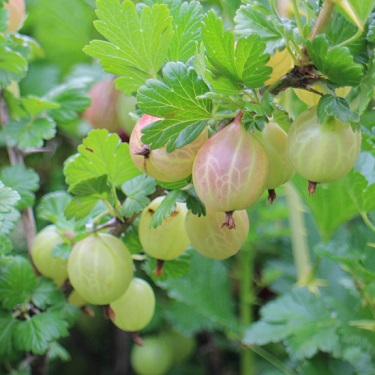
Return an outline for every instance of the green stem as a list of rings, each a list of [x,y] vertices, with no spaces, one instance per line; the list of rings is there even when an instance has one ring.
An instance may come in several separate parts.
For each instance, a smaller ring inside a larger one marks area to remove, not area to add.
[[[337,47],[342,47],[354,42],[361,36],[363,32],[359,29],[358,29],[356,33],[351,37],[348,39],[337,45]]]
[[[254,255],[249,243],[248,241],[242,250],[241,250],[239,259],[240,263],[240,322],[243,327],[247,327],[251,324],[253,319],[252,306],[255,299],[253,287],[252,285],[254,269]],[[248,348],[244,347],[241,351],[240,356],[240,375],[254,375],[255,371],[253,362],[253,353]]]
[[[311,270],[311,266],[309,256],[306,232],[304,221],[303,206],[302,201],[298,193],[292,185],[289,182],[286,186],[286,197],[289,214],[289,221],[290,225],[293,255],[297,273],[297,283],[301,284],[305,281]]]
[[[323,5],[321,11],[320,11],[313,29],[310,34],[309,39],[312,40],[316,35],[324,33],[325,31],[328,27],[332,19],[333,13],[335,7],[335,3],[331,0],[326,0]]]
[[[296,22],[300,35],[303,36],[303,27],[301,19],[299,12],[299,10],[297,0],[292,0],[292,1],[294,12]]]

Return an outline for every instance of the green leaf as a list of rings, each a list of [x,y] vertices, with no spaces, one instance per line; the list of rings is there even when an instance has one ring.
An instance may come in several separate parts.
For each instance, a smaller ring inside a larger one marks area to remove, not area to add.
[[[15,305],[24,303],[28,301],[32,292],[36,285],[36,278],[30,262],[24,258],[19,256],[13,257],[0,257],[0,267],[1,271],[0,276],[0,298],[3,309],[12,309]]]
[[[180,190],[174,190],[168,193],[156,210],[151,220],[150,225],[154,228],[161,224],[164,219],[171,214],[171,213],[175,207],[176,200],[177,200],[180,194]]]
[[[211,321],[215,326],[234,329],[237,325],[237,320],[234,314],[234,307],[231,295],[231,286],[227,269],[224,262],[206,258],[194,251],[192,253],[189,271],[188,273],[178,278],[170,278],[162,282],[156,281],[157,284],[167,291],[168,296],[190,306],[200,314]],[[199,289],[196,285],[200,285]]]
[[[339,332],[340,324],[331,313],[334,306],[334,301],[328,298],[317,297],[306,289],[299,288],[292,291],[263,306],[261,310],[261,320],[254,323],[247,329],[243,340],[245,344],[254,344],[263,345],[267,343],[283,341],[287,344],[287,349],[292,359],[296,360],[300,360],[306,357],[311,358],[320,350],[327,352],[332,352],[339,340]]]
[[[235,25],[234,32],[240,37],[244,36],[248,37],[252,35],[257,35],[261,37],[263,41],[267,42],[268,48],[271,52],[272,51],[285,45],[282,33],[285,26],[290,29],[294,26],[291,20],[281,20],[273,14],[270,8],[266,5],[252,4],[244,5],[239,8],[234,19]],[[282,21],[286,24],[283,26]]]
[[[235,94],[247,87],[248,88],[256,88],[261,87],[268,78],[272,71],[271,67],[265,66],[269,58],[269,54],[264,54],[266,45],[259,36],[255,35],[239,39],[235,45],[234,35],[230,30],[224,31],[223,21],[217,17],[214,11],[210,11],[205,17],[202,35],[207,57],[207,65],[209,72],[209,78],[210,83],[223,79],[232,87],[226,92],[222,93]]]
[[[56,191],[58,192],[53,192],[43,196],[37,208],[37,214],[38,218],[43,219],[47,221],[55,224],[61,221],[65,220],[64,210],[70,202],[72,198],[67,192],[63,191]]]
[[[40,355],[46,352],[50,343],[61,337],[68,336],[68,325],[65,321],[61,319],[60,314],[56,312],[51,312],[47,311],[33,316],[29,319],[24,321],[19,321],[15,329],[13,338],[15,347],[20,350]]]
[[[108,179],[108,175],[103,175],[101,176],[95,177],[87,179],[70,186],[69,192],[75,195],[84,196],[94,196],[98,199],[105,199],[110,193],[110,188],[107,183]]]
[[[175,329],[179,332],[186,335],[192,335],[204,331],[211,331],[217,328],[217,324],[208,317],[202,314],[193,306],[180,302],[176,300],[172,300],[163,310],[166,318]]]
[[[87,89],[85,81],[74,80],[74,81],[63,84],[54,88],[45,95],[47,99],[60,104],[59,108],[50,110],[49,114],[57,123],[62,124],[67,123],[76,119],[80,113],[84,111],[86,107],[90,105],[91,101]]]
[[[317,113],[318,117],[320,123],[324,123],[324,120],[329,116],[334,116],[338,120],[345,124],[348,124],[352,122],[359,122],[359,116],[351,110],[348,103],[344,98],[334,96],[329,94],[323,96],[319,101],[317,109]]]
[[[67,206],[64,211],[65,216],[69,220],[74,218],[78,219],[82,219],[89,215],[98,203],[99,199],[95,196],[78,196],[73,198]]]
[[[45,99],[34,96],[29,96],[25,97],[22,97],[21,100],[22,106],[26,113],[30,115],[32,118],[46,111],[46,110],[59,107],[59,104],[53,102]]]
[[[375,183],[369,186],[364,176],[353,169],[347,176],[338,181],[327,184],[318,185],[316,193],[313,197],[308,193],[306,180],[296,174],[292,181],[298,190],[305,204],[311,212],[323,240],[327,240],[340,225],[356,216],[361,212],[368,212],[375,209],[375,200],[373,199],[375,192]]]
[[[17,206],[18,209],[24,209],[33,205],[35,200],[35,196],[34,192],[39,189],[39,177],[37,173],[32,169],[28,168],[21,164],[14,164],[16,165],[8,166],[1,170],[0,175],[0,180],[7,186],[18,192],[20,196],[20,201],[18,201]]]
[[[180,61],[184,62],[194,55],[196,44],[200,39],[200,26],[202,19],[202,11],[200,3],[196,1],[186,2],[171,0],[163,1],[168,7],[173,18],[173,35],[167,55],[167,60],[176,62]]]
[[[13,353],[14,349],[12,343],[13,345],[13,337],[16,321],[12,317],[10,313],[6,314],[0,311],[0,358],[5,358],[10,357]]]
[[[139,18],[136,8],[132,1],[126,0],[121,4],[119,0],[97,0],[97,15],[99,20],[94,22],[96,29],[109,41],[93,41],[84,48],[84,52],[99,60],[105,71],[119,76],[115,82],[118,89],[132,95],[149,77],[155,78],[157,73],[163,64],[173,35],[172,26],[172,19],[166,6],[162,4],[156,4],[151,8],[144,6]]]
[[[199,215],[197,216],[205,215],[206,211],[205,207],[203,203],[198,197],[194,189],[195,188],[189,188],[191,189],[181,191],[180,194],[180,200],[186,203],[188,209],[191,210],[194,215]]]
[[[1,58],[0,63],[0,84],[2,87],[7,86],[13,81],[19,81],[25,77],[27,69],[27,61],[18,53],[13,51],[7,47],[3,46],[0,46],[0,54]]]
[[[56,304],[61,304],[65,302],[64,296],[60,290],[56,287],[54,282],[43,277],[37,277],[37,284],[31,295],[31,299],[34,305],[40,309],[45,309],[49,306]]]
[[[34,148],[38,148],[43,146],[44,140],[52,139],[56,133],[56,125],[52,118],[48,117],[42,117],[35,120],[28,118],[23,118],[19,120],[13,120],[8,123],[5,129],[5,133],[7,142],[10,146],[16,146],[21,149]]]
[[[122,211],[125,217],[131,217],[133,214],[141,212],[150,202],[148,196],[155,192],[156,188],[156,183],[154,179],[144,174],[143,174],[125,182],[122,186],[122,190],[127,197],[126,198],[123,204]]]
[[[207,121],[212,118],[211,111],[211,101],[197,98],[209,90],[205,83],[192,68],[187,68],[184,64],[180,63],[167,63],[163,70],[163,75],[165,83],[157,80],[148,80],[146,84],[139,89],[137,97],[139,106],[144,112],[165,119],[149,125],[143,129],[144,136],[142,137],[142,141],[154,149],[167,144],[167,151],[170,152],[191,142],[200,134],[206,125]]]
[[[17,192],[9,188],[4,186],[1,180],[0,182],[0,235],[4,235],[9,233],[13,228],[20,216],[20,213],[14,208],[19,200],[21,199]]]
[[[137,254],[143,252],[143,248],[139,240],[138,230],[137,229],[135,225],[130,225],[126,231],[123,237],[123,240],[126,245],[131,253],[133,254]]]
[[[66,183],[70,186],[69,190],[74,189],[74,185],[86,180],[100,177],[104,175],[108,175],[108,183],[115,187],[136,176],[141,173],[135,166],[131,159],[129,151],[129,145],[122,142],[117,134],[109,134],[107,130],[102,129],[100,130],[92,130],[84,140],[82,144],[78,147],[78,154],[67,163],[64,169],[64,173],[66,177]]]
[[[347,47],[336,46],[330,47],[326,38],[324,35],[318,35],[312,40],[307,41],[306,44],[307,51],[313,63],[319,71],[326,75],[328,79],[340,85],[347,86],[357,86],[361,81],[363,74],[363,69],[361,65],[354,63],[353,57]]]
[[[143,266],[143,268],[147,273],[152,280],[164,281],[170,278],[178,278],[185,274],[189,271],[190,267],[191,252],[185,252],[177,258],[172,260],[166,261],[163,264],[163,271],[162,275],[156,276],[153,271],[157,269],[158,265],[157,264],[157,259],[149,257],[148,261]]]
[[[363,30],[368,17],[373,10],[375,6],[375,0],[333,0],[341,9],[347,16],[359,29]]]
[[[19,194],[17,192],[10,188],[5,186],[1,180],[0,183],[0,214],[6,213],[10,211],[18,202],[21,198]]]

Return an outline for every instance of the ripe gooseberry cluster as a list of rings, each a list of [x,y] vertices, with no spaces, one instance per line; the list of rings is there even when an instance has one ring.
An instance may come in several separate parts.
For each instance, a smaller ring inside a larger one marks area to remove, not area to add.
[[[186,215],[185,226],[188,240],[198,252],[208,257],[219,259],[224,259],[236,254],[245,241],[249,228],[248,219],[245,210],[258,200],[267,188],[271,204],[276,197],[275,189],[289,180],[296,171],[309,181],[308,189],[311,194],[315,193],[316,184],[335,181],[346,175],[355,164],[361,147],[361,132],[353,130],[349,124],[344,124],[332,116],[328,116],[322,124],[318,121],[317,106],[313,106],[296,118],[289,130],[289,134],[274,122],[267,123],[263,131],[247,131],[241,122],[242,112],[238,114],[234,121],[206,140],[206,129],[196,141],[170,153],[163,148],[152,150],[141,142],[142,131],[143,127],[160,119],[146,114],[139,120],[130,139],[131,156],[140,170],[162,181],[175,182],[191,174],[196,193],[206,207],[206,216],[197,217],[185,209],[181,210],[181,202],[168,220],[173,220],[182,222],[181,216]],[[162,200],[153,202],[142,213],[140,224],[140,240],[146,253],[158,259],[167,260],[175,258],[182,253],[187,244],[185,232],[181,230],[173,232],[164,222],[159,229],[150,228],[150,221],[155,210]],[[180,236],[179,246],[171,244]],[[163,246],[156,245],[163,237]],[[170,241],[170,246],[165,244],[165,237]]]
[[[151,286],[144,280],[133,277],[133,261],[130,252],[120,239],[107,233],[93,233],[74,244],[68,259],[53,255],[54,248],[64,242],[65,235],[60,234],[56,226],[50,225],[41,230],[35,237],[31,251],[32,258],[35,266],[42,275],[52,279],[59,287],[67,278],[74,289],[69,295],[68,302],[80,307],[88,304],[99,305],[109,305],[108,315],[118,328],[131,332],[136,332],[144,328],[151,321],[155,308],[155,295]]]

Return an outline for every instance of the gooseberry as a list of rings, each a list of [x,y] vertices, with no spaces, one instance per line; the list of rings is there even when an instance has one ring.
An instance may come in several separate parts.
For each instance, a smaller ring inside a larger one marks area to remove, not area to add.
[[[62,237],[57,229],[55,225],[48,225],[42,229],[39,233],[37,233],[34,239],[31,250],[31,255],[34,265],[42,275],[53,280],[57,285],[61,285],[68,277],[68,273],[67,269],[68,259],[65,259],[59,256],[54,256],[52,253],[56,246],[61,244],[64,242]]]
[[[192,245],[199,253],[207,257],[215,259],[225,259],[237,253],[245,241],[247,237],[249,229],[249,219],[246,210],[234,211],[233,218],[236,224],[236,228],[232,230],[227,227],[222,225],[225,215],[223,212],[216,212],[206,209],[206,216],[198,216],[189,211],[186,217],[186,230]]]
[[[122,330],[133,332],[143,329],[151,320],[153,316],[155,308],[155,295],[153,290],[149,284],[144,280],[140,278],[134,278],[126,291],[120,298],[110,303],[110,308],[112,309],[113,323]]]
[[[134,345],[131,351],[130,360],[133,369],[137,375],[165,375],[173,363],[173,355],[169,344],[163,337],[153,336],[149,336],[143,339],[143,346]]]
[[[360,131],[353,131],[352,127],[348,124],[343,123],[332,116],[326,118],[323,124],[319,123],[317,115],[317,107],[315,106],[305,111],[295,119],[289,131],[288,150],[291,159],[296,171],[309,181],[309,191],[314,195],[316,183],[326,183],[338,180],[344,176],[351,170],[355,163],[359,154],[361,146],[361,135]]]
[[[165,146],[155,150],[150,150],[149,146],[142,143],[141,138],[143,136],[142,129],[146,126],[160,119],[160,118],[148,115],[143,115],[137,123],[131,134],[129,143],[131,156],[136,166],[143,172],[153,177],[158,180],[165,182],[173,182],[181,180],[189,176],[192,172],[193,161],[199,149],[208,137],[207,128],[191,143],[181,148],[175,150],[171,152],[167,152]]]
[[[25,0],[9,0],[9,2],[5,3],[4,4],[4,9],[6,9],[9,11],[8,26],[7,30],[15,32],[19,30],[22,26],[24,22],[25,18],[26,10]]]
[[[108,304],[117,299],[123,294],[129,286],[133,276],[133,263],[131,255],[124,243],[116,237],[105,233],[96,233],[88,236],[74,245],[68,261],[68,271],[69,279],[73,287],[81,296],[85,300],[89,303],[101,305]]]
[[[275,188],[283,184],[289,180],[294,173],[294,169],[290,159],[287,147],[288,143],[288,135],[279,125],[274,122],[268,122],[265,126],[262,132],[256,131],[255,135],[262,144],[266,150],[270,166],[269,177],[267,183],[267,188],[269,192],[269,196],[268,199],[271,204],[276,197]]]
[[[245,130],[240,121],[241,113],[232,123],[207,140],[198,152],[193,165],[193,182],[197,194],[208,209],[219,212],[227,212],[227,217],[224,224],[232,228],[236,225],[231,218],[231,213],[236,210],[244,209],[251,205],[261,196],[265,189],[269,173],[269,163],[265,149],[254,136]]]
[[[175,208],[170,215],[165,218],[160,225],[154,228],[150,225],[153,216],[165,197],[166,196],[159,196],[152,201],[142,212],[139,223],[139,238],[144,251],[149,255],[157,259],[164,260],[169,260],[174,259],[183,253],[189,244],[189,240],[185,228],[185,221],[187,210],[185,203],[177,202]]]
[[[119,130],[121,125],[118,112],[117,105],[121,92],[116,89],[112,77],[96,82],[90,89],[89,92],[91,99],[91,104],[85,111],[83,115],[84,119],[90,124],[92,128],[99,129],[107,129],[111,132],[115,132]]]
[[[167,342],[170,348],[172,355],[172,363],[180,363],[186,360],[193,352],[196,347],[195,339],[191,336],[187,336],[183,335],[178,332],[174,331],[168,331],[162,334],[163,337]]]

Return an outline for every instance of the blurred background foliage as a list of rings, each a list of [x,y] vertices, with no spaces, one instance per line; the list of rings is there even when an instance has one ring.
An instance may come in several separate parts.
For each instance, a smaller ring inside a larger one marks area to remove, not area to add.
[[[179,264],[184,274],[180,278],[155,281],[159,309],[149,326],[141,333],[143,337],[162,334],[170,329],[194,338],[195,346],[184,360],[175,364],[167,375],[202,374],[231,375],[240,373],[241,336],[244,328],[238,316],[244,315],[241,309],[252,305],[254,312],[247,318],[258,320],[262,315],[262,308],[277,297],[289,295],[299,279],[300,285],[324,296],[331,296],[346,303],[346,310],[357,304],[373,304],[375,300],[375,283],[366,283],[357,269],[374,273],[374,253],[367,244],[375,244],[375,234],[364,223],[359,213],[361,184],[374,184],[374,150],[361,156],[356,169],[367,176],[367,182],[361,182],[357,172],[353,172],[343,181],[320,187],[330,199],[323,201],[318,194],[312,199],[308,196],[304,183],[297,175],[293,180],[293,187],[287,186],[278,190],[278,198],[272,206],[266,206],[266,195],[249,210],[251,226],[249,237],[240,254],[226,261],[215,261],[204,259],[191,250]],[[107,74],[81,50],[90,40],[102,38],[92,25],[96,17],[94,0],[27,0],[28,17],[20,32],[34,37],[40,44],[44,54],[30,64],[28,76],[20,84],[21,95],[33,94],[42,95],[58,85],[77,79],[86,84],[87,89]],[[49,373],[58,375],[109,374],[121,375],[132,374],[129,364],[129,353],[133,344],[130,334],[120,331],[106,319],[101,308],[94,307],[95,318],[81,313],[71,335],[55,351],[55,360],[51,361]],[[322,354],[293,356],[293,343],[270,343],[264,346],[253,345],[251,360],[258,375],[302,374],[306,375],[325,374],[355,374],[354,366],[344,360],[352,357],[336,353],[332,356]],[[76,151],[76,147],[91,128],[87,122],[82,119],[73,123],[59,127],[57,136],[48,144],[52,152],[29,156],[26,163],[40,173],[41,187],[37,194],[37,200],[47,193],[66,189],[62,167],[66,159]],[[292,189],[297,189],[301,197],[297,208],[306,232],[306,246],[310,266],[308,279],[301,280],[292,247],[290,216],[296,214],[296,208],[286,200],[293,194]],[[237,0],[200,1],[205,9],[214,8],[229,25],[241,2]],[[287,92],[279,102],[287,101],[295,116],[306,107],[296,96]],[[129,124],[123,124],[123,131],[119,133],[126,138],[134,121],[128,118]],[[153,278],[147,266],[137,270],[142,278]],[[350,195],[345,188],[345,183],[358,186]],[[363,300],[363,288],[367,288],[371,301]],[[311,337],[308,332],[297,336],[308,341]],[[20,238],[16,230],[12,235],[15,242]],[[240,283],[246,283],[247,295],[241,295],[244,286]],[[313,309],[313,302],[309,305],[300,306],[306,309]],[[25,244],[19,243],[17,249],[25,249]],[[297,310],[294,320],[302,319]],[[279,312],[280,306],[270,306]],[[368,217],[375,219],[373,210]],[[46,223],[38,221],[39,228]],[[348,310],[348,320],[353,320]],[[355,287],[359,283],[360,294]],[[365,363],[372,363],[373,357]],[[6,158],[3,150],[2,159]]]

